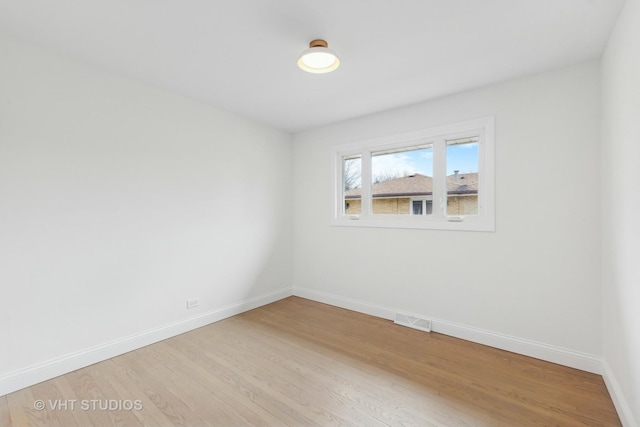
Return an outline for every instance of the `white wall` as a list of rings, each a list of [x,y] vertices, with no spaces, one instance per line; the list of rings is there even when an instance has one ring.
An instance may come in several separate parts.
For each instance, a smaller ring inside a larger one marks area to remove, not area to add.
[[[604,357],[608,384],[621,417],[627,426],[640,425],[640,223],[640,191],[638,186],[640,182],[640,0],[627,0],[612,34],[602,60],[603,160],[603,295]]]
[[[165,336],[155,328],[180,325],[167,332],[176,333],[210,320],[211,316],[188,325],[179,322],[258,297],[277,299],[291,292],[291,135],[119,77],[104,73],[13,41],[0,40],[0,363],[0,394],[109,354],[94,347],[118,341],[115,352]],[[76,361],[44,373],[29,375],[46,368],[54,358],[76,357]],[[122,344],[122,339],[151,331],[153,337]],[[186,299],[200,297],[200,308],[186,310]],[[89,349],[96,353],[89,357],[82,356]]]
[[[440,319],[447,325],[469,326],[492,343],[523,340],[528,346],[585,359],[585,369],[598,370],[601,352],[600,229],[600,163],[599,62],[587,63],[316,129],[294,135],[294,293],[358,307],[386,307]],[[330,227],[331,145],[343,143],[488,116],[496,115],[496,233]]]

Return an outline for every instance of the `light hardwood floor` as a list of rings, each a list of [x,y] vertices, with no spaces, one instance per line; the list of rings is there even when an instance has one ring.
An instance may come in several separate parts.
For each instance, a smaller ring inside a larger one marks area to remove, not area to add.
[[[596,375],[434,333],[425,333],[395,325],[391,322],[295,297],[286,299],[36,385],[0,398],[0,423],[3,427],[42,426],[311,426],[315,425],[404,426],[523,426],[532,425],[565,426],[612,426],[621,425],[601,377]],[[99,405],[124,405],[125,409],[101,410]],[[47,408],[39,411],[34,408],[36,400],[43,400]],[[51,409],[52,404],[66,401],[67,409]],[[127,410],[138,399],[142,409]]]

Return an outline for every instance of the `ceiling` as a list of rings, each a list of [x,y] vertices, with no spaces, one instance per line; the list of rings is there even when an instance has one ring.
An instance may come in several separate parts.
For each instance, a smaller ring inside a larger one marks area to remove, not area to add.
[[[306,129],[599,57],[624,0],[325,0],[316,2],[299,0],[0,0],[0,34],[32,43],[83,62],[291,132]],[[296,67],[297,57],[313,38],[325,38],[341,58],[341,68],[327,75],[307,74]]]

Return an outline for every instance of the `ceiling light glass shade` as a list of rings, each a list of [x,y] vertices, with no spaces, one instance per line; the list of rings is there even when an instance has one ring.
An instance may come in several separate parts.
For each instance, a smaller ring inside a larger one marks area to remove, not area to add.
[[[312,73],[327,73],[339,68],[340,62],[335,52],[328,48],[327,42],[323,40],[313,40],[310,44],[309,48],[302,52],[298,60],[298,66],[303,70]]]

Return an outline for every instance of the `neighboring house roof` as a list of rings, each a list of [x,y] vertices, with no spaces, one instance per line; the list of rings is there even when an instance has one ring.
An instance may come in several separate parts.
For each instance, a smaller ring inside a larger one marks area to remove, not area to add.
[[[404,177],[388,180],[378,183],[373,184],[372,189],[373,197],[410,197],[432,195],[433,189],[432,177],[419,174],[415,174]],[[455,174],[447,176],[447,189],[449,194],[477,194],[478,188],[478,173],[467,173],[465,174],[457,174],[457,183]],[[350,199],[356,199],[361,197],[361,188],[358,188],[345,191],[345,198]]]

